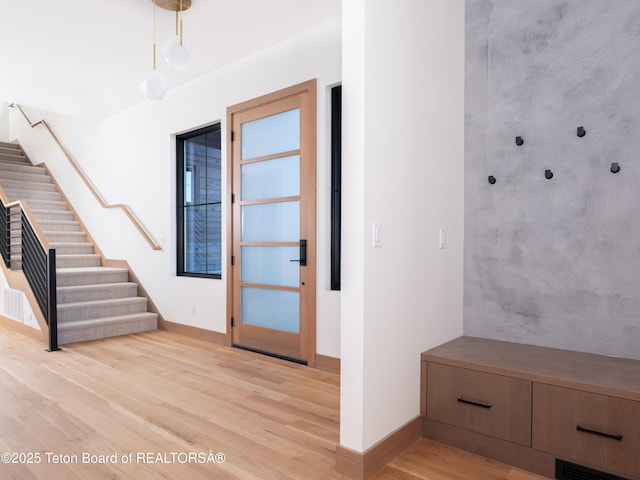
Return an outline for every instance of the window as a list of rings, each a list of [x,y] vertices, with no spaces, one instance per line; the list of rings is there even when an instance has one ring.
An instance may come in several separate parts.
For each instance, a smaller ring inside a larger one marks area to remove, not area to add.
[[[221,241],[221,141],[220,124],[212,126],[177,136],[176,141],[177,157],[177,222],[178,244],[177,273],[181,275],[221,278],[222,266]]]
[[[341,286],[341,145],[341,107],[342,103],[341,86],[335,86],[331,92],[331,160],[332,170],[331,187],[332,191],[331,204],[331,290],[340,290]]]

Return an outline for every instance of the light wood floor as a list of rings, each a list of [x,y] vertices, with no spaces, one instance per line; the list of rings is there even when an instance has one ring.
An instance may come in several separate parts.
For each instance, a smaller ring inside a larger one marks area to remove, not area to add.
[[[0,479],[90,480],[95,479],[252,479],[315,480],[345,478],[335,472],[335,449],[339,439],[339,376],[236,349],[227,348],[161,331],[67,346],[60,352],[46,353],[42,343],[0,325]],[[539,477],[423,439],[390,465],[374,479],[419,480],[533,480]],[[16,463],[6,463],[6,452],[13,452]],[[223,463],[214,463],[218,451],[226,456]],[[189,460],[188,454],[202,456]]]

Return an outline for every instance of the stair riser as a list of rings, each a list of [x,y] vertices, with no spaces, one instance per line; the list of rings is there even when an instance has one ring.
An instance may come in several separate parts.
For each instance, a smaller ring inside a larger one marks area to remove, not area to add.
[[[0,152],[0,161],[5,162],[10,162],[19,164],[23,164],[30,165],[29,161],[25,156],[20,154],[19,152],[12,153]]]
[[[85,285],[89,285],[113,283],[123,283],[128,281],[128,273],[126,270],[123,272],[115,272],[111,271],[94,273],[77,272],[69,273],[57,272],[57,286],[59,287]]]
[[[4,148],[17,149],[19,150],[20,149],[20,145],[16,143],[6,142],[0,141],[0,146]]]
[[[56,192],[25,191],[16,190],[12,189],[4,189],[7,196],[11,201],[24,199],[31,200],[37,200],[62,201],[62,197],[60,193]]]
[[[63,345],[71,343],[118,336],[149,331],[157,329],[157,317],[155,316],[146,314],[137,319],[124,323],[105,322],[105,324],[92,325],[88,326],[64,325],[59,326],[58,336],[59,344]]]
[[[62,232],[80,232],[80,227],[79,222],[75,221],[46,221],[38,222],[43,232]]]
[[[50,243],[57,243],[55,242],[64,243],[72,243],[77,242],[82,243],[86,243],[87,240],[85,232],[47,232],[46,236]]]
[[[43,183],[51,183],[50,179],[43,168],[17,164],[4,163],[0,163],[0,179],[24,181]]]
[[[27,201],[28,206],[33,210],[63,211],[69,211],[68,207],[65,202],[61,201],[51,202],[53,201],[40,200],[36,200],[32,199]],[[1,185],[1,179],[0,182]]]
[[[77,245],[71,244],[64,244],[64,245],[52,243],[50,242],[51,247],[56,249],[57,255],[85,255],[94,253],[93,244],[87,243],[86,244],[78,243]]]
[[[34,191],[49,192],[56,192],[56,187],[53,183],[39,182],[31,182],[20,180],[15,180],[3,179],[2,182],[2,186],[4,190],[13,190],[19,192],[30,192]]]
[[[139,297],[126,302],[111,305],[102,303],[82,305],[68,304],[62,304],[58,305],[58,322],[60,323],[90,319],[96,319],[115,316],[142,313],[147,311],[147,299]]]
[[[96,267],[101,265],[101,259],[99,255],[61,255],[56,252],[56,264],[57,268],[71,268],[92,267]]]
[[[88,301],[95,301],[122,298],[133,297],[137,296],[137,284],[112,284],[110,285],[102,285],[79,287],[59,288],[57,292],[57,298],[58,304],[70,303]]]
[[[44,221],[74,221],[73,213],[69,211],[40,211],[38,210],[34,211],[32,210],[36,218],[39,222]]]

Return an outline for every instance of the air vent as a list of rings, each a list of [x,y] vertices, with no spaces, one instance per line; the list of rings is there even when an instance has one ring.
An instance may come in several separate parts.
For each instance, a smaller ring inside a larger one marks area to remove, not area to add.
[[[11,318],[22,321],[23,309],[23,295],[21,291],[8,288],[5,288],[4,293],[4,315]]]
[[[590,468],[568,462],[560,459],[556,459],[556,471],[555,478],[559,480],[629,480],[624,478]]]

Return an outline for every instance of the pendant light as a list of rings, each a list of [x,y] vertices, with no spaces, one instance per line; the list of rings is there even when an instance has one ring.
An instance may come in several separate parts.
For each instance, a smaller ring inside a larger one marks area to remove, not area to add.
[[[157,70],[156,55],[156,0],[153,0],[154,7],[153,8],[153,70],[140,85],[140,87],[146,98],[153,100],[162,100],[168,91],[168,82],[161,73]]]
[[[183,42],[183,0],[179,0],[179,8],[176,8],[176,34],[168,39],[164,44],[162,48],[162,52],[166,62],[174,69],[182,73],[189,73],[193,66],[192,58],[188,49]]]

